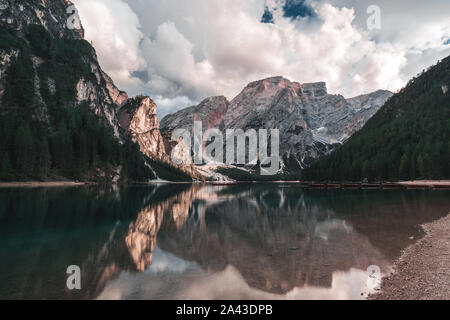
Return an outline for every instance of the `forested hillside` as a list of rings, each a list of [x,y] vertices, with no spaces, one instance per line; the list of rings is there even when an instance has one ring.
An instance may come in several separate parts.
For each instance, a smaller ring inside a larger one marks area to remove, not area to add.
[[[371,181],[386,180],[421,179],[437,179],[450,178],[450,91],[450,56],[432,67],[410,81],[406,87],[389,99],[379,112],[357,133],[344,145],[303,172],[302,179],[309,180],[360,180],[367,179]]]
[[[89,79],[96,76],[91,71],[92,58],[96,55],[89,43],[84,40],[54,37],[40,25],[29,25],[25,34],[2,28],[0,32],[0,49],[4,56],[10,57],[11,63],[2,75],[3,93],[0,105],[0,180],[58,179],[62,178],[83,180],[90,179],[98,179],[97,175],[107,177],[121,166],[123,176],[133,180],[144,181],[155,177],[152,172],[145,164],[138,147],[126,136],[124,144],[120,145],[109,126],[91,111],[87,103],[76,104],[76,85],[80,78]]]

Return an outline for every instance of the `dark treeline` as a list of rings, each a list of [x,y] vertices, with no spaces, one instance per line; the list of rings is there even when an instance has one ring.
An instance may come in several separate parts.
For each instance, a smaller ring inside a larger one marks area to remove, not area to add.
[[[82,78],[91,79],[96,76],[91,72],[91,64],[94,53],[92,48],[86,41],[54,38],[42,26],[30,25],[25,36],[4,29],[0,30],[0,50],[18,50],[18,55],[6,74],[4,94],[0,106],[0,180],[23,180],[38,179],[43,180],[55,178],[86,179],[86,174],[98,168],[105,173],[122,164],[123,174],[133,180],[146,180],[155,177],[152,172],[145,164],[138,147],[128,139],[122,146],[114,136],[111,128],[94,115],[86,103],[75,104],[77,82]],[[37,68],[33,67],[32,56],[38,56],[42,61]],[[35,81],[38,77],[41,91],[36,90]],[[45,104],[38,98],[39,93]],[[54,82],[49,85],[50,78]]]
[[[369,120],[365,127],[351,138],[348,142],[331,154],[313,165],[302,173],[302,179],[327,181],[358,180],[367,179],[371,181],[388,180],[419,179],[439,179],[450,178],[450,92],[445,93],[445,86],[450,87],[450,56],[424,72],[419,76],[410,81],[407,86],[391,98],[375,116]]]

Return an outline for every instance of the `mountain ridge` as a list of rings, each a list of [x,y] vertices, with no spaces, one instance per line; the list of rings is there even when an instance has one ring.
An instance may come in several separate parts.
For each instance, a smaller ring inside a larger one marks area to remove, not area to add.
[[[325,82],[305,83],[293,82],[281,76],[275,76],[249,83],[236,97],[229,101],[223,96],[210,97],[204,100],[198,105],[187,108],[165,117],[161,121],[161,131],[167,140],[173,130],[182,128],[191,131],[194,120],[203,122],[203,129],[217,128],[221,130],[234,129],[280,129],[281,149],[284,166],[294,170],[303,169],[319,158],[329,153],[363,126],[366,121],[377,111],[393,93],[383,90],[349,99],[345,99],[342,95],[329,95]],[[343,124],[337,122],[342,120]]]

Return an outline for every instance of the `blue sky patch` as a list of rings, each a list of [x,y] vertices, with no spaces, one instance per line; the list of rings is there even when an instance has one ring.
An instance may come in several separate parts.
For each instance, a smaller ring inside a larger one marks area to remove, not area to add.
[[[284,17],[290,18],[293,20],[304,17],[310,17],[314,16],[314,12],[306,3],[305,5],[305,0],[286,0],[286,2],[283,7],[284,15]]]
[[[284,4],[275,10],[282,10],[284,18],[289,18],[292,20],[299,18],[309,17],[313,17],[315,14],[312,8],[305,3],[305,0],[286,0]],[[261,19],[261,23],[274,23],[273,13],[270,8],[266,5],[264,13]]]
[[[264,13],[261,20],[262,23],[274,23],[273,15],[270,11],[268,7],[266,5]]]

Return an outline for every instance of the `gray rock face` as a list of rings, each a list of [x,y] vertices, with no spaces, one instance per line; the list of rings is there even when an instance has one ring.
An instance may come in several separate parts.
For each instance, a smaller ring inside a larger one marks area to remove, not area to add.
[[[302,84],[290,81],[281,77],[274,77],[250,83],[237,97],[228,103],[225,98],[208,98],[198,106],[191,107],[164,118],[161,122],[161,131],[170,132],[177,128],[192,129],[193,120],[206,120],[203,126],[204,130],[213,127],[223,130],[230,129],[280,129],[280,150],[284,165],[291,169],[305,168],[314,161],[334,150],[356,132],[376,113],[393,93],[386,91],[380,91],[346,100],[342,95],[328,95],[325,83]]]

